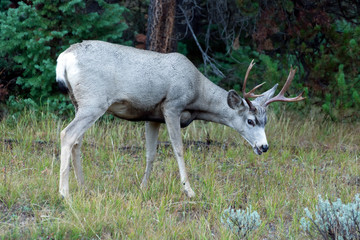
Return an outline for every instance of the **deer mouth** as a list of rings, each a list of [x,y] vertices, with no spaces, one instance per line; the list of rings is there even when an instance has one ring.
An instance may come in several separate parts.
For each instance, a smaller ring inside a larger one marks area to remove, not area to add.
[[[263,153],[261,149],[255,145],[253,148],[253,149],[255,153],[255,154],[260,155]]]
[[[260,149],[260,148],[256,146],[256,142],[254,145],[244,136],[243,137],[252,147],[255,154],[260,155],[264,152]]]

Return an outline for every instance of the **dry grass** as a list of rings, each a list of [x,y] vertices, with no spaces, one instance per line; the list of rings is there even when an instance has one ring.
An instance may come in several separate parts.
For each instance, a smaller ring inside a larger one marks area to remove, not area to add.
[[[231,205],[237,208],[245,208],[250,205],[260,214],[262,221],[261,227],[249,236],[255,239],[302,239],[306,238],[300,227],[299,219],[304,215],[304,208],[314,209],[319,194],[332,200],[339,198],[344,202],[351,201],[360,189],[360,162],[359,158],[360,124],[343,124],[324,121],[318,118],[304,119],[294,115],[271,116],[267,128],[267,134],[270,146],[269,152],[258,157],[234,130],[217,124],[196,122],[183,130],[183,138],[186,143],[185,156],[191,183],[197,195],[194,199],[188,199],[181,191],[177,164],[172,153],[165,127],[161,129],[158,153],[148,189],[142,192],[139,187],[145,168],[144,131],[143,123],[131,123],[118,120],[103,119],[90,129],[85,136],[82,156],[87,189],[79,189],[72,173],[70,180],[71,201],[65,202],[58,194],[59,148],[59,132],[70,120],[62,121],[49,114],[38,116],[28,112],[17,118],[9,117],[0,122],[0,158],[1,162],[0,181],[0,237],[7,239],[148,239],[237,239],[220,222],[221,213]]]

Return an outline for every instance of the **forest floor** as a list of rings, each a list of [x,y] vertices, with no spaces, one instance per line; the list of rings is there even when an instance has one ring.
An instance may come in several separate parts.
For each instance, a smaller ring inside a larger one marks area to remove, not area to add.
[[[248,143],[235,131],[227,127],[213,123],[195,122],[182,131],[185,149],[184,155],[190,181],[197,197],[189,199],[181,190],[178,167],[164,125],[160,131],[158,150],[153,172],[147,190],[141,190],[139,186],[145,170],[144,123],[132,123],[116,119],[105,118],[99,121],[86,132],[82,149],[82,157],[86,187],[82,189],[78,187],[72,170],[70,177],[70,200],[63,200],[58,191],[60,146],[59,133],[72,119],[62,120],[51,114],[36,114],[25,112],[18,117],[8,116],[0,122],[0,238],[5,239],[237,239],[237,235],[231,232],[220,220],[226,208],[245,209],[249,207],[260,215],[261,226],[247,235],[250,239],[309,239],[300,224],[300,219],[305,216],[305,207],[314,212],[319,195],[334,202],[338,197],[345,203],[353,201],[355,194],[360,193],[360,123],[336,123],[316,117],[300,117],[294,114],[270,115],[266,130],[270,148],[268,152],[260,156],[255,155]]]

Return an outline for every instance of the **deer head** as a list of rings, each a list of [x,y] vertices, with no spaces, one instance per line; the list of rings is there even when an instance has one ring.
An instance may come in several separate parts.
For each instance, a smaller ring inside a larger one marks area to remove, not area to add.
[[[286,98],[284,95],[288,89],[296,73],[296,69],[290,69],[289,75],[285,84],[280,92],[277,96],[273,97],[274,94],[278,85],[277,83],[274,87],[260,95],[254,95],[255,90],[264,84],[264,83],[258,85],[248,92],[246,92],[246,82],[251,69],[255,64],[253,59],[248,68],[244,80],[242,91],[244,97],[240,97],[234,90],[230,90],[228,94],[228,105],[233,109],[238,111],[239,118],[234,118],[233,126],[253,148],[254,152],[259,156],[269,148],[265,132],[265,126],[267,122],[267,118],[266,114],[267,106],[271,103],[279,101],[286,102],[295,102],[303,100],[302,93],[296,97],[292,98]],[[257,98],[252,101],[248,98]]]

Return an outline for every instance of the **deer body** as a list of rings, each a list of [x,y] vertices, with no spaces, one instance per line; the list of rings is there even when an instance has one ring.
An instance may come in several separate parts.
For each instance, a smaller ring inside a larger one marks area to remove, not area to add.
[[[194,120],[203,120],[217,122],[236,129],[254,148],[255,153],[260,154],[267,150],[267,142],[264,129],[266,121],[266,114],[265,107],[261,105],[274,94],[276,86],[263,94],[263,96],[252,101],[257,110],[252,112],[245,100],[240,97],[233,91],[228,92],[214,84],[201,74],[191,62],[184,56],[178,53],[164,54],[98,41],[86,41],[73,45],[57,57],[56,79],[60,87],[69,91],[70,97],[75,106],[76,112],[75,118],[61,133],[60,193],[65,197],[69,197],[69,175],[70,157],[72,158],[76,177],[80,186],[84,184],[80,156],[80,149],[83,136],[85,132],[99,117],[108,112],[120,118],[132,121],[146,121],[146,168],[141,187],[146,187],[155,157],[158,134],[160,123],[166,123],[170,138],[179,167],[181,180],[184,190],[188,196],[193,197],[194,193],[190,186],[185,168],[180,128],[188,125]],[[251,126],[246,122],[250,119],[258,125]]]

